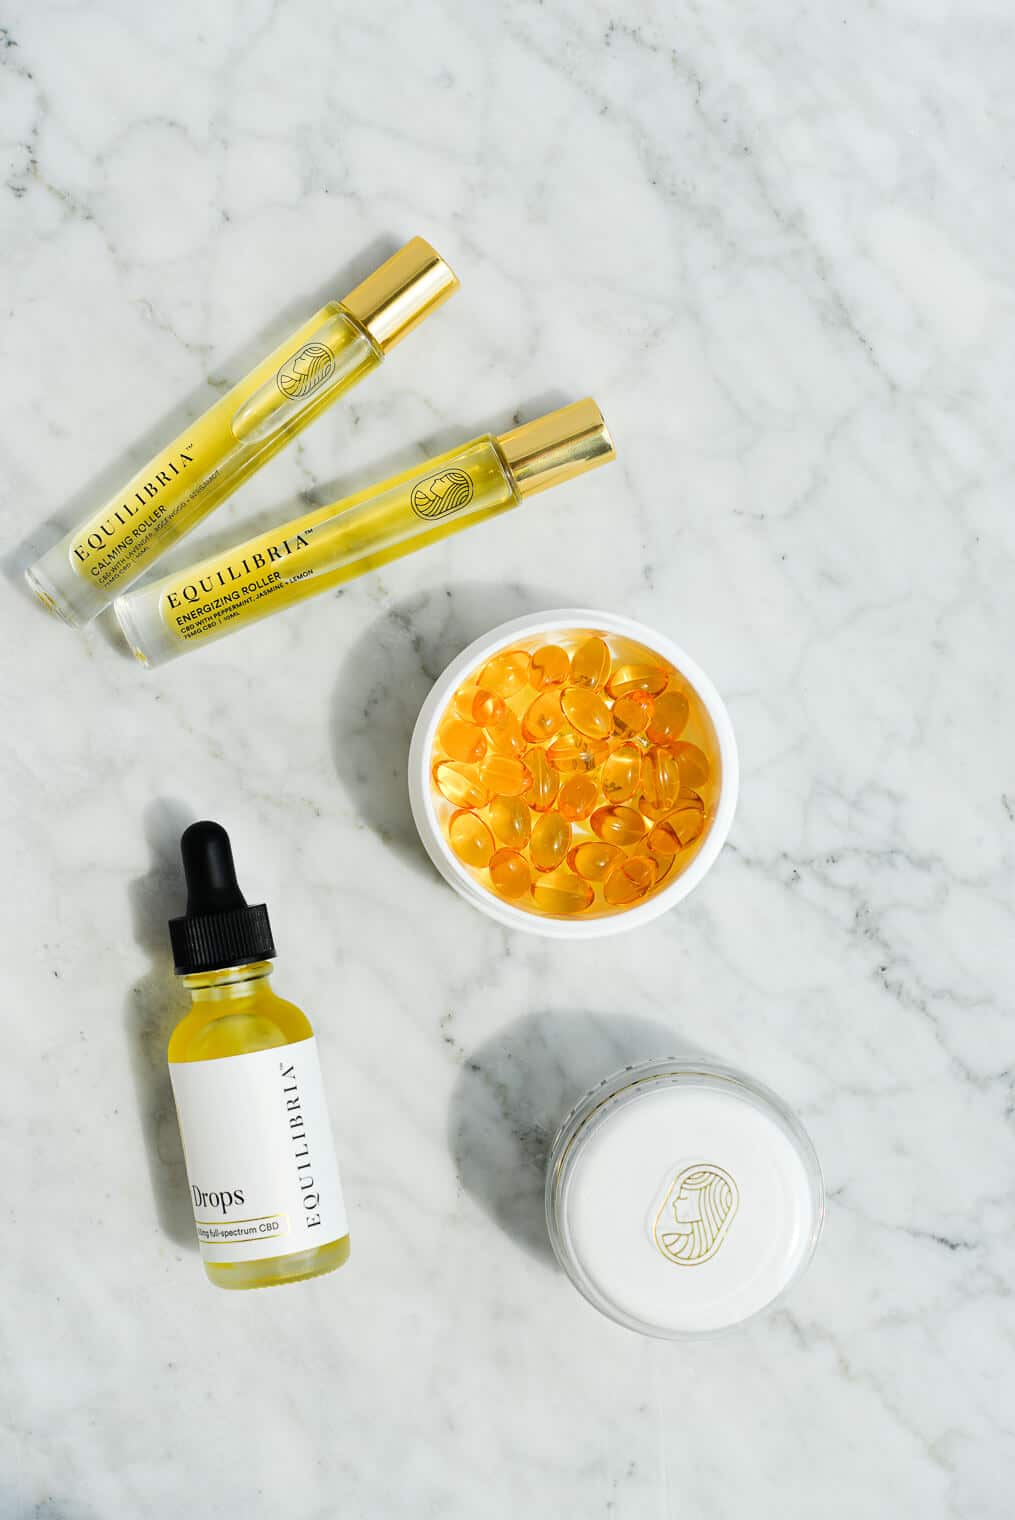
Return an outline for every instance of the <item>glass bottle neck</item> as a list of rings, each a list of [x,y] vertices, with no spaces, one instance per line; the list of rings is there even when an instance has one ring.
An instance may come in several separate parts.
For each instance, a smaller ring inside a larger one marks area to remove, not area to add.
[[[226,1003],[249,998],[254,991],[269,984],[274,965],[268,960],[243,965],[187,975],[181,979],[195,1003],[221,1002]]]

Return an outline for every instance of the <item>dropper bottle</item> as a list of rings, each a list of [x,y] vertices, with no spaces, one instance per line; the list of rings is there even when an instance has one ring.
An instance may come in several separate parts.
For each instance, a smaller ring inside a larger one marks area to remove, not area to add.
[[[141,664],[154,666],[345,582],[436,541],[520,505],[528,497],[614,459],[613,442],[596,402],[586,398],[498,436],[485,435],[357,494],[311,512],[119,599],[114,609],[128,643]]]
[[[275,948],[265,905],[248,906],[237,882],[228,834],[217,822],[194,822],[182,835],[181,848],[188,891],[186,914],[169,923],[176,972],[191,995],[192,1006],[173,1032],[167,1050],[199,1243],[207,1275],[219,1288],[244,1289],[291,1282],[328,1273],[345,1263],[349,1254],[349,1234],[313,1028],[304,1013],[272,991],[271,976]]]

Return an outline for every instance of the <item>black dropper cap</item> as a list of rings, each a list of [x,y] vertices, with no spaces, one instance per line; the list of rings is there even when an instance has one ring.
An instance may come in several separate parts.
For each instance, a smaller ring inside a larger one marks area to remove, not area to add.
[[[190,825],[181,836],[181,849],[188,892],[186,914],[169,922],[176,974],[187,975],[275,958],[276,952],[265,904],[248,906],[237,883],[230,842],[226,830],[216,822],[202,821]]]

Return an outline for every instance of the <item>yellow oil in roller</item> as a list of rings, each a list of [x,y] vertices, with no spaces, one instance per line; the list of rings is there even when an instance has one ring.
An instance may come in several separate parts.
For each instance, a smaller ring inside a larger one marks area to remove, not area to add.
[[[453,272],[428,243],[418,237],[409,242],[343,298],[326,304],[152,459],[106,503],[101,505],[25,573],[39,600],[74,626],[88,622],[332,403],[378,367],[388,350],[458,287]]]
[[[503,434],[483,436],[342,500],[314,510],[117,600],[115,612],[131,649],[142,664],[153,666],[259,621],[455,533],[517,507],[525,498],[613,459],[615,450],[598,406],[587,398]],[[481,673],[479,684],[491,697],[503,700],[520,680],[528,680],[528,657],[524,669],[491,668]],[[509,736],[503,726],[495,724],[491,746],[502,754]]]

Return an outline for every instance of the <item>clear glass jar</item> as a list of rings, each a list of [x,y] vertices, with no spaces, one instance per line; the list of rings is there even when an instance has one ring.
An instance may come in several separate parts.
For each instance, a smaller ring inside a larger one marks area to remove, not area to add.
[[[546,1222],[555,1254],[577,1290],[604,1315],[641,1334],[673,1339],[695,1338],[730,1330],[781,1301],[801,1276],[813,1255],[823,1222],[824,1196],[818,1156],[797,1117],[773,1092],[738,1071],[706,1061],[673,1058],[639,1063],[607,1078],[579,1101],[561,1126],[550,1152],[546,1185]]]

